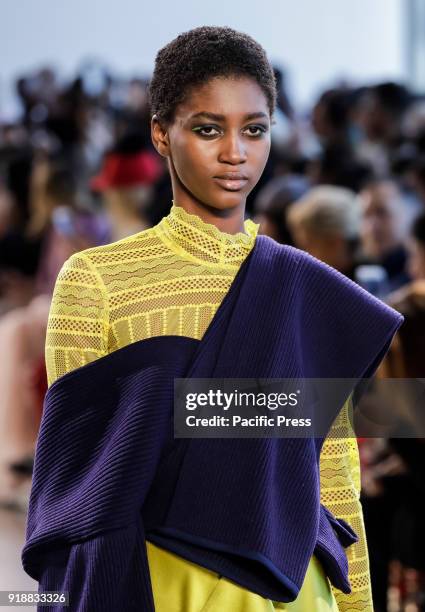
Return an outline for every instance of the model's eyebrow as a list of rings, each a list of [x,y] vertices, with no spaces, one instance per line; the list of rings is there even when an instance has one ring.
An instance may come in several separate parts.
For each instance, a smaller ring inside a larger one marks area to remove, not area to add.
[[[225,121],[226,117],[223,115],[209,112],[205,111],[201,111],[192,115],[191,119],[199,118],[203,117],[209,119],[217,121]],[[250,120],[260,118],[268,118],[267,114],[263,112],[255,112],[244,115],[244,120]]]

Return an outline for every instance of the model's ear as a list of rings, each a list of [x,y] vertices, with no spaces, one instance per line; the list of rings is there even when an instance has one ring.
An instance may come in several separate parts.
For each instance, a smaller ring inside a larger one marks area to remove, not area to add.
[[[166,127],[161,122],[156,114],[153,114],[151,121],[151,137],[155,148],[160,155],[164,157],[169,157],[170,152],[169,147],[169,142],[168,133]]]

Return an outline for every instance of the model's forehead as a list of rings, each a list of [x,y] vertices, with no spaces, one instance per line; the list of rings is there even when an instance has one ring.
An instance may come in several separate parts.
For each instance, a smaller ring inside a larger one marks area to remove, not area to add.
[[[210,113],[221,114],[227,116],[245,115],[249,113],[264,112],[269,114],[268,103],[265,94],[259,85],[255,80],[248,77],[215,77],[202,84],[191,88],[186,97],[185,101],[178,106],[177,110],[177,114],[181,116],[185,116],[205,111]]]

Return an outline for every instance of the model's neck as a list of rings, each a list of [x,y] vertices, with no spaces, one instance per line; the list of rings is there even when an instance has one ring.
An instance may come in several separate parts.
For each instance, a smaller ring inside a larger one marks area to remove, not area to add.
[[[174,204],[183,208],[187,213],[199,216],[203,221],[215,225],[221,231],[230,234],[235,234],[239,232],[245,232],[244,223],[244,218],[245,206],[241,206],[230,209],[222,210],[216,209],[207,205],[199,203],[183,198],[173,200]]]

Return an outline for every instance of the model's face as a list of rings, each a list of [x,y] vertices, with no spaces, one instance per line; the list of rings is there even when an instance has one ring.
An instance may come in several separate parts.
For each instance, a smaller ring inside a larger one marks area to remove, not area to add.
[[[179,205],[190,207],[203,205],[225,214],[245,207],[246,198],[259,179],[264,169],[270,150],[270,114],[265,94],[255,80],[248,78],[220,78],[212,79],[204,85],[196,88],[191,92],[186,101],[177,107],[173,123],[164,129],[153,118],[152,127],[152,137],[157,150],[168,158],[172,181],[174,198]]]

